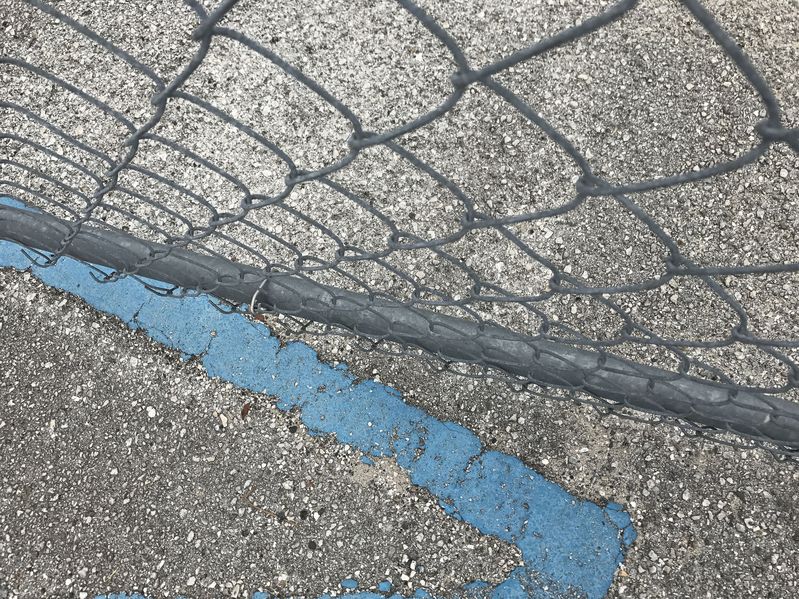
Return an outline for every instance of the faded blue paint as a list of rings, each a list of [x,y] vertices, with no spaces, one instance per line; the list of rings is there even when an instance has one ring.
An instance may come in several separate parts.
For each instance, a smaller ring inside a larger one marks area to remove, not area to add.
[[[391,591],[392,585],[391,581],[385,580],[377,584],[377,586],[378,590],[383,593],[387,593]]]
[[[390,457],[407,470],[413,483],[432,492],[447,514],[471,524],[482,532],[517,545],[526,565],[513,571],[509,579],[489,591],[493,599],[524,597],[548,599],[577,594],[593,599],[605,596],[625,548],[636,536],[629,517],[619,504],[599,505],[578,499],[511,456],[486,449],[472,432],[458,424],[436,420],[418,408],[404,402],[399,391],[374,381],[359,381],[342,365],[335,367],[320,362],[315,352],[305,344],[293,342],[282,347],[265,326],[253,322],[240,314],[222,315],[203,297],[165,298],[150,293],[138,282],[130,278],[111,284],[100,284],[90,276],[91,268],[70,259],[62,259],[52,268],[31,267],[34,274],[48,284],[75,293],[97,309],[116,315],[130,327],[144,329],[152,338],[188,356],[199,355],[209,376],[216,376],[253,391],[274,396],[280,410],[300,409],[303,422],[312,434],[330,434],[367,454],[362,461],[368,465],[374,457]],[[27,258],[20,258],[19,247],[0,241],[0,266],[32,267]],[[392,586],[378,588],[383,595],[367,592],[348,594],[356,598],[386,597]],[[489,589],[479,580],[463,590],[468,595]],[[340,584],[353,591],[358,583],[350,578]],[[425,590],[417,597],[429,597]]]
[[[358,588],[359,583],[356,579],[350,578],[342,580],[340,584],[342,588],[349,590],[353,590]]]
[[[619,529],[623,531],[623,541],[626,547],[630,545],[637,539],[637,534],[634,528],[630,517],[621,504],[615,503],[608,503],[605,509],[608,516],[611,520]]]

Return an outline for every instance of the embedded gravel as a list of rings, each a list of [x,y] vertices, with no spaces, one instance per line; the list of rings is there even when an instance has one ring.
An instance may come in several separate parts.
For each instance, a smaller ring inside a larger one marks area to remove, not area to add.
[[[682,431],[610,417],[602,419],[587,408],[513,392],[495,381],[473,380],[419,367],[419,362],[358,352],[350,339],[306,337],[326,360],[347,362],[357,374],[393,384],[410,400],[441,419],[459,422],[476,432],[486,445],[514,455],[586,499],[619,501],[632,512],[639,534],[610,597],[789,598],[799,595],[799,479],[796,468],[757,451],[741,451],[686,437]],[[754,126],[766,115],[755,92],[679,1],[641,2],[628,15],[590,35],[502,72],[495,77],[571,140],[603,178],[618,184],[696,170],[739,156],[758,142]],[[19,140],[0,139],[2,191],[70,219],[89,201],[109,163],[128,151],[121,144],[135,127],[152,118],[154,82],[70,29],[21,1],[0,0],[1,53],[38,64],[109,104],[106,113],[17,65],[0,64],[5,101],[29,108],[107,156],[77,150],[19,110],[0,107],[0,129],[31,137],[84,168],[69,167]],[[222,22],[282,56],[321,84],[360,117],[367,131],[385,131],[431,110],[447,97],[454,65],[443,45],[393,2],[288,1],[269,11],[254,1],[241,1]],[[236,211],[243,187],[265,197],[280,191],[288,170],[284,160],[185,98],[171,100],[154,133],[198,154],[192,159],[156,138],[142,141],[132,164],[158,172],[183,186],[182,192],[129,169],[94,218],[156,241],[206,223],[213,211]],[[397,140],[458,184],[484,213],[501,217],[560,206],[572,199],[578,171],[562,150],[484,86],[472,86],[449,113]],[[799,261],[799,158],[786,144],[776,144],[752,165],[706,181],[634,194],[633,199],[669,234],[686,257],[701,264],[730,266]],[[184,90],[227,111],[279,145],[303,170],[323,167],[344,158],[351,129],[346,117],[275,66],[235,41],[216,38],[201,68],[186,81]],[[373,213],[317,181],[299,186],[286,202],[251,212],[247,224],[224,229],[242,245],[214,236],[205,248],[246,263],[292,268],[298,251],[322,262],[336,258],[336,235],[365,253],[383,249],[390,231]],[[609,198],[592,198],[567,213],[508,227],[547,260],[591,286],[635,284],[662,274],[666,247],[638,220]],[[407,300],[415,286],[425,286],[427,297],[463,298],[472,283],[462,265],[514,295],[545,291],[551,272],[496,232],[487,229],[445,246],[454,263],[426,249],[393,253],[384,264],[355,262],[314,276],[321,281],[359,290],[366,286]],[[431,1],[422,3],[478,68],[608,8],[608,1]],[[353,164],[330,175],[400,227],[424,240],[443,237],[458,231],[464,205],[445,188],[381,146],[364,150]],[[197,19],[190,7],[165,3],[63,0],[55,5],[146,63],[166,81],[175,76],[198,48],[189,37]],[[768,80],[782,106],[785,126],[799,127],[799,1],[723,1],[705,3]],[[85,312],[86,332],[62,322],[58,298],[17,274],[2,274],[4,284],[39,291],[37,308],[15,299],[2,314],[26,335],[0,331],[22,356],[40,356],[49,340],[34,332],[57,326],[66,345],[119,336],[110,353],[119,359],[163,359],[175,378],[189,369],[105,318]],[[738,316],[703,284],[682,277],[660,288],[617,296],[620,308],[665,339],[714,340],[729,334]],[[767,340],[799,337],[799,274],[720,276],[719,283],[750,314],[749,330]],[[743,384],[784,384],[785,365],[755,345],[737,344],[727,349],[688,348],[685,353]],[[538,303],[548,319],[594,340],[613,339],[620,331],[621,319],[594,298],[567,295]],[[529,333],[541,328],[542,318],[514,305],[475,305],[476,314]],[[218,388],[195,371],[190,378],[203,405],[234,405],[239,391]],[[612,351],[667,368],[678,368],[674,353],[627,342]],[[3,381],[16,389],[37,382],[8,349],[3,361],[18,364]],[[232,179],[203,165],[201,158],[220,166]],[[68,576],[55,560],[48,575]],[[99,377],[87,360],[85,378]],[[783,352],[799,363],[799,348]],[[101,377],[93,392],[111,385]],[[134,384],[151,385],[142,372]]]
[[[411,484],[407,474],[391,460],[361,461],[362,453],[327,436],[310,436],[296,414],[279,411],[270,399],[209,378],[196,360],[182,361],[177,352],[167,350],[112,317],[100,314],[72,296],[47,288],[28,274],[0,269],[0,398],[0,441],[4,458],[0,464],[0,597],[87,597],[103,592],[138,591],[150,597],[248,597],[259,589],[278,596],[309,597],[341,593],[340,581],[354,577],[362,590],[375,589],[382,580],[392,580],[396,591],[412,594],[419,586],[444,595],[475,579],[500,582],[520,563],[519,550],[445,515],[434,497]]]

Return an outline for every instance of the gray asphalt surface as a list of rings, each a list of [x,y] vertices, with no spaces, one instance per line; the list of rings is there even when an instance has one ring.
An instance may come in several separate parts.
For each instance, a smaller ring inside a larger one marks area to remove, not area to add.
[[[248,597],[257,589],[294,597],[318,597],[324,592],[340,592],[339,582],[351,576],[373,587],[388,577],[399,591],[410,593],[420,586],[446,594],[476,578],[500,583],[520,561],[518,550],[445,515],[431,495],[411,485],[406,473],[390,459],[364,465],[359,452],[328,437],[310,436],[295,414],[279,412],[270,399],[209,379],[196,361],[182,362],[177,352],[168,351],[111,317],[100,315],[81,301],[44,287],[28,274],[0,271],[0,355],[2,407],[0,427],[4,458],[0,464],[0,597],[62,597],[137,590],[153,598],[183,594],[193,597]]]
[[[423,569],[412,582],[446,592],[474,578],[498,581],[519,561],[514,549],[444,516],[433,499],[410,484],[403,472],[387,460],[372,468],[361,463],[357,452],[326,438],[308,436],[297,418],[277,411],[270,400],[209,379],[200,368],[64,293],[48,289],[27,274],[0,270],[0,363],[3,373],[0,389],[5,400],[0,424],[5,458],[0,465],[3,493],[0,505],[0,587],[8,597],[62,597],[88,592],[135,589],[163,597],[184,593],[199,597],[236,596],[258,589],[312,598],[353,574],[366,581],[408,575],[412,559]],[[491,448],[515,455],[580,497],[624,503],[639,533],[608,597],[764,597],[791,598],[797,591],[799,524],[794,506],[799,498],[799,470],[759,452],[745,452],[683,437],[678,431],[610,418],[601,421],[585,409],[544,400],[537,402],[486,384],[465,384],[457,378],[375,357],[352,363],[356,374],[378,376],[436,417],[467,425]],[[244,404],[253,406],[244,421],[240,414]]]
[[[796,469],[767,457],[686,438],[680,431],[594,415],[588,409],[514,393],[497,384],[420,370],[418,364],[355,351],[351,340],[306,338],[327,360],[347,362],[361,376],[386,381],[433,415],[469,426],[488,446],[515,455],[581,497],[619,501],[633,513],[640,534],[612,591],[615,597],[795,597],[799,578],[799,526],[794,508],[799,492]],[[528,101],[584,151],[601,175],[612,181],[630,181],[704,167],[742,153],[756,141],[753,125],[765,115],[755,95],[729,61],[677,2],[644,2],[627,17],[583,39],[497,75],[499,80]],[[256,2],[242,2],[225,21],[270,47],[324,85],[363,118],[366,128],[381,130],[428,111],[447,94],[452,63],[437,41],[390,2],[341,3],[285,2],[279,10],[264,11]],[[668,231],[690,259],[715,265],[799,261],[799,158],[779,144],[755,164],[713,180],[635,195],[635,199]],[[571,197],[576,171],[563,152],[482,88],[473,88],[451,113],[400,141],[458,182],[486,213],[504,215],[558,205]],[[344,119],[276,68],[233,43],[220,41],[185,87],[274,138],[304,168],[319,167],[343,156],[349,129]],[[636,282],[659,272],[663,246],[617,205],[597,197],[571,213],[513,229],[546,257],[592,284]],[[153,113],[146,79],[49,17],[14,0],[0,0],[4,54],[27,57],[101,98],[139,125]],[[491,2],[429,2],[424,4],[478,67],[600,11],[606,2]],[[181,5],[66,0],[57,6],[171,78],[189,59],[197,44],[186,41],[195,22],[193,13]],[[761,70],[783,105],[786,127],[799,127],[799,2],[783,0],[768,3],[715,1],[706,3]],[[362,194],[404,228],[430,238],[458,229],[459,206],[442,188],[378,147],[332,178]],[[254,192],[267,194],[281,188],[285,168],[267,151],[183,101],[173,101],[156,131],[189,147],[233,173]],[[621,305],[660,334],[712,340],[731,328],[735,316],[700,286],[684,278],[668,288],[626,295]],[[5,97],[35,110],[87,142],[117,157],[126,131],[84,103],[14,66],[0,65]],[[752,316],[752,330],[767,338],[799,337],[799,275],[763,276],[730,276],[722,282]],[[544,289],[549,274],[491,231],[468,237],[449,249],[487,279],[520,294]],[[340,236],[370,251],[384,242],[387,231],[366,212],[310,183],[297,190],[288,205],[321,218]],[[239,201],[231,183],[156,143],[145,142],[136,159],[202,195],[220,209],[233,211]],[[61,300],[40,291],[42,313],[20,302],[36,285],[4,273],[5,284],[30,287],[8,300],[4,327],[5,361],[42,352],[36,335],[9,335],[8,326],[34,331],[60,325],[62,312],[46,312]],[[785,379],[783,365],[750,345],[687,352],[719,368],[738,382],[767,384]],[[620,322],[594,300],[569,298],[545,303],[546,313],[596,339],[616,333]],[[327,237],[286,213],[266,209],[252,217],[258,225],[293,242],[301,251],[329,258],[336,249]],[[425,249],[389,258],[429,286],[458,296],[469,282]],[[96,182],[12,141],[0,140],[2,151],[90,195]],[[100,173],[100,160],[69,149],[31,120],[0,108],[0,128],[26,133]],[[121,178],[126,188],[154,196],[201,224],[209,214],[176,193],[132,173]],[[173,364],[172,378],[186,373],[153,347],[134,351],[120,339],[135,339],[107,320],[85,313],[94,340],[117,334],[117,356],[147,355]],[[108,202],[175,234],[184,224],[136,198],[113,192]],[[3,165],[3,176],[77,209],[84,200],[19,168]],[[362,263],[348,271],[371,285],[405,298],[410,289],[385,269]],[[289,262],[292,253],[250,229],[234,226],[228,232],[273,260]],[[520,330],[535,331],[540,323],[526,311],[479,305],[480,314]],[[676,368],[672,354],[630,344],[613,349],[623,355]],[[144,237],[159,239],[160,233],[113,212],[98,210],[95,215]],[[238,260],[260,265],[259,255],[215,238],[208,246]],[[498,546],[487,564],[495,576],[514,558]],[[18,365],[5,380],[18,392],[27,375]],[[2,190],[43,207],[42,198],[5,185]],[[67,578],[55,550],[47,576]],[[237,391],[219,389],[220,399],[220,406],[241,401]],[[348,287],[346,278],[322,272],[318,280]],[[204,400],[195,417],[206,416],[213,401]],[[211,387],[195,372],[190,384]],[[440,589],[456,581],[441,573]],[[96,369],[83,373],[88,381],[101,376]],[[68,345],[77,329],[60,337]],[[799,361],[799,349],[785,352]]]

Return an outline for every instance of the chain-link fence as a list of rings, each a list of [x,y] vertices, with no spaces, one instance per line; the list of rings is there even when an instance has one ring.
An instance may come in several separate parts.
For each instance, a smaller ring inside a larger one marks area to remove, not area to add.
[[[614,87],[614,58],[590,46],[606,30],[623,31],[641,24],[638,2],[586,6],[553,18],[546,35],[520,36],[509,51],[499,41],[479,68],[472,65],[463,41],[450,31],[448,7],[423,8],[409,1],[328,7],[324,2],[288,15],[254,2],[226,0],[213,7],[191,0],[184,9],[141,3],[139,19],[101,6],[33,1],[6,3],[17,29],[4,40],[0,192],[27,202],[34,210],[0,206],[0,238],[21,243],[40,266],[68,256],[96,266],[99,279],[110,282],[126,276],[162,281],[161,294],[213,294],[229,307],[265,315],[271,326],[299,334],[350,335],[364,346],[413,359],[434,357],[447,371],[510,384],[514,392],[588,402],[603,413],[676,423],[688,432],[735,444],[763,446],[785,456],[799,448],[799,326],[792,306],[799,295],[793,222],[774,206],[787,208],[793,170],[766,161],[778,147],[787,165],[799,150],[799,129],[787,127],[775,94],[741,48],[698,1],[685,0],[676,8],[724,78],[722,92],[736,99],[724,113],[748,125],[740,139],[725,137],[691,167],[670,175],[634,149],[628,133],[609,141],[608,125],[582,129],[569,121],[582,107],[558,88],[559,63],[577,65],[567,79],[590,97],[596,80]],[[697,249],[684,242],[693,226],[701,240],[751,210],[786,233],[760,252],[738,239]],[[638,101],[628,81],[661,81],[643,59],[624,65],[618,119]],[[667,139],[699,137],[714,121],[695,128],[679,103],[668,105]],[[688,82],[678,97],[706,109],[711,90]],[[606,146],[634,166],[616,171],[604,153],[597,169],[591,161]],[[663,208],[688,215],[681,232],[664,223]],[[683,193],[702,209],[692,224],[690,202],[673,203]],[[544,116],[558,105],[568,116]],[[752,91],[739,102],[732,89]]]

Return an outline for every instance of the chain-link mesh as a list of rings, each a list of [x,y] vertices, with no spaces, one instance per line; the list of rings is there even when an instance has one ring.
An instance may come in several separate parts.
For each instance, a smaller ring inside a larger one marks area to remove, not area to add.
[[[642,170],[643,177],[615,184],[592,167],[591,152],[578,149],[586,133],[554,126],[512,83],[519,70],[613,26],[629,27],[638,2],[626,0],[475,68],[441,18],[407,0],[399,0],[364,60],[385,55],[389,37],[402,40],[409,55],[403,75],[372,63],[369,67],[387,87],[373,89],[346,67],[336,80],[336,53],[299,44],[309,29],[277,18],[253,24],[269,7],[229,0],[212,7],[192,0],[168,33],[160,30],[158,7],[143,6],[146,36],[135,52],[123,49],[124,29],[136,25],[74,2],[63,6],[32,0],[22,16],[42,38],[3,42],[2,66],[6,99],[2,101],[0,192],[27,201],[36,211],[0,206],[0,237],[22,243],[41,267],[67,256],[112,269],[97,269],[102,281],[128,276],[163,280],[162,294],[208,293],[262,315],[280,332],[353,336],[363,347],[413,359],[433,357],[448,371],[510,384],[516,392],[590,402],[602,413],[678,423],[685,431],[738,445],[757,445],[788,456],[799,448],[799,326],[793,313],[799,263],[766,248],[755,261],[714,260],[694,251],[658,217],[664,194],[687,188],[705,202],[715,227],[737,208],[702,186],[711,181],[753,192],[733,178],[781,146],[799,154],[799,130],[787,127],[773,90],[740,48],[698,1],[682,0],[684,9],[722,51],[730,79],[750,86],[766,117],[751,123],[754,145],[718,152],[688,171],[670,175]],[[470,155],[470,127],[483,132],[490,112],[510,133],[499,133],[498,152],[488,149],[494,138],[480,137]],[[390,107],[404,94],[422,98],[412,116]],[[471,176],[483,149],[496,158],[486,175]],[[427,91],[402,90],[401,77],[432,80]],[[340,98],[349,84],[352,97],[363,98],[360,113]],[[339,32],[359,31],[338,6]],[[86,23],[110,24],[101,35]],[[789,308],[776,308],[769,296],[783,300]]]

